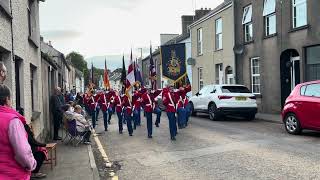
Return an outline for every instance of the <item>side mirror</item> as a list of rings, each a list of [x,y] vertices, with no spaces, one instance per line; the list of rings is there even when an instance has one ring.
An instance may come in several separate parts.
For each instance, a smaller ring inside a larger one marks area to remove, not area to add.
[[[215,88],[211,93],[210,91],[211,94],[216,93],[216,92]]]
[[[198,92],[194,95],[199,96],[201,94]]]

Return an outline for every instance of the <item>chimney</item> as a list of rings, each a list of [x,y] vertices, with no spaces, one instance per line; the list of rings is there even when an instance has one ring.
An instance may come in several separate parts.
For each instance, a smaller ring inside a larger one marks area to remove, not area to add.
[[[211,9],[205,8],[206,9],[201,8],[199,11],[199,9],[195,11],[195,16],[194,21],[197,21],[198,20],[207,14],[211,11]]]
[[[190,15],[183,15],[182,17],[181,15],[182,25],[182,35],[188,34],[189,33],[188,26],[193,23],[194,16]]]
[[[43,36],[40,36],[40,41],[43,42],[44,40]]]
[[[51,47],[53,47],[52,44],[51,40],[50,42],[49,40],[48,45]]]

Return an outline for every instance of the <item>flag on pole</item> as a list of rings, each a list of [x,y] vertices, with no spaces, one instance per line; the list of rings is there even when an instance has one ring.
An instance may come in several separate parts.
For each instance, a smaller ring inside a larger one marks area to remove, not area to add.
[[[106,60],[105,58],[105,63],[104,78],[104,86],[106,89],[110,89],[110,84],[108,74],[108,72]]]
[[[149,72],[149,76],[151,83],[151,89],[155,89],[153,90],[157,89],[156,84],[156,71],[153,59],[152,51],[152,47],[150,44],[150,63]]]
[[[130,62],[130,63],[128,67],[128,73],[126,77],[126,90],[128,91],[132,86],[135,82],[134,64],[133,63],[132,51],[131,49]]]
[[[139,83],[141,87],[144,86],[141,73],[139,65],[137,59],[135,62],[135,75],[136,83]]]
[[[89,82],[92,83],[93,83],[93,76],[94,78],[93,73],[93,63],[91,63],[91,67],[89,77]]]
[[[122,93],[125,93],[126,77],[126,70],[125,66],[124,55],[123,56],[123,60],[122,64],[123,62],[122,68],[121,79],[122,89]]]

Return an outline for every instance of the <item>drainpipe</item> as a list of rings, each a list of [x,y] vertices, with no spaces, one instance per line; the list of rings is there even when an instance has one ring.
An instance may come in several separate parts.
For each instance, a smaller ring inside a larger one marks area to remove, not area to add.
[[[11,16],[12,17],[11,22],[11,34],[12,48],[12,60],[15,61],[14,46],[14,41],[13,26],[13,11],[12,0],[10,0],[10,4]]]
[[[235,47],[236,44],[236,31],[235,16],[235,2],[236,4],[235,0],[233,0],[232,3],[232,8],[233,16],[232,16],[234,24],[233,22],[233,43]],[[237,54],[234,52],[233,51],[234,55],[233,64],[234,64],[233,71],[233,76],[234,84],[237,84],[238,82],[237,77],[238,79],[237,74],[237,66],[236,62],[237,58]]]

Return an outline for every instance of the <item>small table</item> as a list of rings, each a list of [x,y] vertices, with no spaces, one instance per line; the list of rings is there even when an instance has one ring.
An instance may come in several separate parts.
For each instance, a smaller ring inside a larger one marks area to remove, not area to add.
[[[48,159],[44,164],[51,164],[51,169],[53,169],[53,161],[56,167],[57,163],[56,150],[56,143],[49,143],[49,145],[48,143],[46,147],[47,149],[49,154],[49,158]],[[53,150],[54,152],[54,158],[53,155]]]

